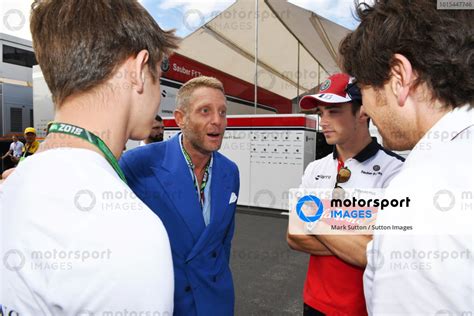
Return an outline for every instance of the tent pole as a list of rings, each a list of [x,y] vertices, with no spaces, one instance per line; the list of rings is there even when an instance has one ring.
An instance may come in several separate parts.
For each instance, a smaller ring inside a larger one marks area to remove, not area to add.
[[[300,43],[298,40],[298,45],[297,54],[298,52],[297,61],[297,106],[299,105],[300,97],[300,61]]]
[[[320,84],[321,83],[320,78],[320,64],[318,61],[318,88]]]
[[[255,0],[255,73],[254,94],[254,113],[257,114],[258,101],[257,97],[258,81],[258,39],[259,33],[258,35],[259,25],[259,18],[258,20],[259,14],[259,0]]]

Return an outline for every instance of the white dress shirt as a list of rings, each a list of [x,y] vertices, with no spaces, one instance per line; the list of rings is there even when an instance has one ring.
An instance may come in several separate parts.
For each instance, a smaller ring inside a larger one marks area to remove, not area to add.
[[[473,189],[474,110],[468,110],[468,105],[447,113],[428,131],[411,152],[407,158],[401,172],[393,180],[387,189],[386,196],[398,192],[404,192],[414,198],[415,202],[412,207],[401,209],[388,208],[378,214],[377,225],[406,224],[414,225],[415,231],[408,233],[389,233],[375,230],[373,240],[367,247],[368,264],[364,274],[364,289],[369,315],[471,315],[474,308],[474,274],[472,222],[474,212],[472,195]]]

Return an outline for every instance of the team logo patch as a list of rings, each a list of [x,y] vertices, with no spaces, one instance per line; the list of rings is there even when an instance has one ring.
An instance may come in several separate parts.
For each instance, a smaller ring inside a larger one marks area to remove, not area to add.
[[[380,166],[378,165],[374,165],[373,168],[374,171],[379,171],[380,170]]]
[[[316,181],[322,179],[320,180],[325,179],[329,179],[332,177],[329,175],[317,175],[315,178]]]
[[[320,87],[320,91],[324,91],[328,89],[330,87],[331,81],[332,80],[328,79],[326,81],[322,83]]]

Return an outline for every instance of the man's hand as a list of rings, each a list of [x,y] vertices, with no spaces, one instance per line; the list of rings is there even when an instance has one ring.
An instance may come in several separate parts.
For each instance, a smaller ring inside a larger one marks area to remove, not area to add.
[[[313,235],[292,235],[287,232],[287,240],[288,244],[291,249],[303,252],[313,255],[324,256],[334,255],[330,250]]]
[[[350,264],[360,267],[364,267],[367,265],[366,248],[368,243],[373,237],[369,235],[292,235],[287,233],[287,241],[290,248],[295,250],[318,256],[325,256],[334,255],[338,257],[342,260]]]
[[[353,265],[361,267],[365,267],[367,264],[366,248],[372,237],[371,235],[316,235],[316,238],[335,255],[346,262]]]
[[[14,168],[10,168],[12,169],[8,169],[3,172],[1,176],[2,181],[3,180],[7,179],[7,177],[11,175],[11,173],[16,169]]]
[[[15,164],[17,164],[19,162],[20,158],[20,157],[11,156],[10,154],[11,161]]]

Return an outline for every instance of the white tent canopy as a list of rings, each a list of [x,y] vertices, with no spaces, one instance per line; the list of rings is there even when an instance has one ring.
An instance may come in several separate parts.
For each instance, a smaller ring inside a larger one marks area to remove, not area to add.
[[[289,99],[293,99],[315,87],[328,75],[339,71],[336,59],[338,44],[349,30],[314,13],[282,0],[238,0],[234,4],[184,39],[178,53],[251,83],[255,83],[255,74],[259,86]],[[258,67],[254,64],[258,55]]]

